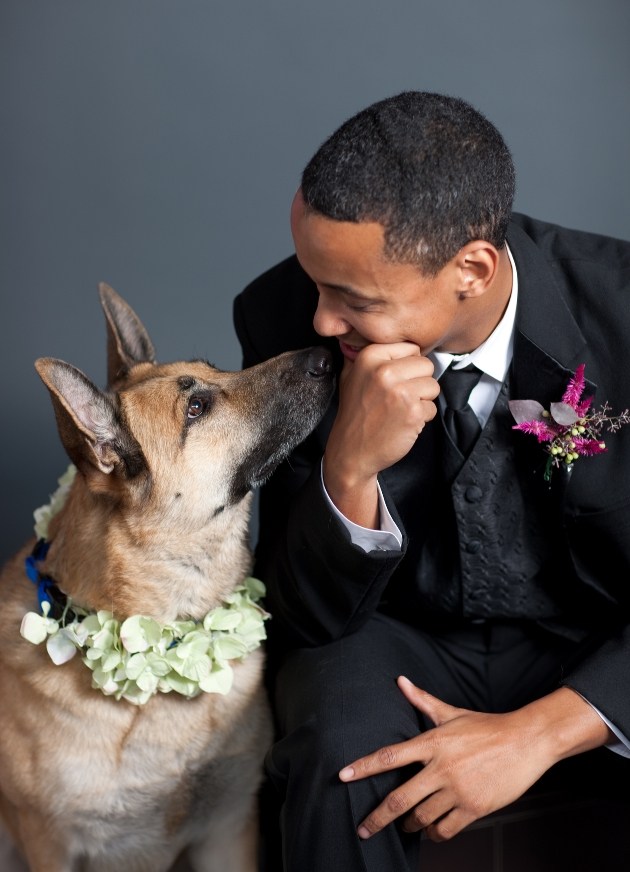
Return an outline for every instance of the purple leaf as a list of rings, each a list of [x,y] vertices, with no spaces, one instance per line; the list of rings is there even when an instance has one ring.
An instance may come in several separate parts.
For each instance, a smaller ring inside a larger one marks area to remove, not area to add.
[[[545,408],[537,401],[533,400],[510,400],[509,407],[512,414],[517,423],[521,423],[527,421],[532,421],[541,418]]]
[[[550,404],[550,413],[554,421],[563,426],[570,426],[579,420],[578,412],[572,406],[565,402],[555,402]]]

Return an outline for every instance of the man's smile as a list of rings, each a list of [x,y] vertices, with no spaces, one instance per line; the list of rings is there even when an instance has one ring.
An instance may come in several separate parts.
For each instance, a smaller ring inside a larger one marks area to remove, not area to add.
[[[342,340],[338,339],[341,351],[345,358],[351,360],[349,361],[354,361],[364,346],[353,345]]]

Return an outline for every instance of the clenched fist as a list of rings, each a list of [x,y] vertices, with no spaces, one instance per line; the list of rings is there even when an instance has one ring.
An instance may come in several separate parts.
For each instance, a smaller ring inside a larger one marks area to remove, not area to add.
[[[375,344],[364,347],[353,362],[346,360],[340,379],[339,408],[324,455],[324,480],[328,494],[337,507],[347,518],[365,527],[378,527],[376,474],[395,463],[407,454],[425,426],[437,413],[435,400],[439,393],[438,383],[433,377],[433,363],[422,355],[418,346],[407,341],[393,344]]]

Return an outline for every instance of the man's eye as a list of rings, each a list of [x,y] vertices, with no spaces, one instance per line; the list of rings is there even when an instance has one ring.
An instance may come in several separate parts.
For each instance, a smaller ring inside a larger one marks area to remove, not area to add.
[[[193,397],[189,400],[187,412],[187,416],[190,420],[198,417],[203,414],[206,404],[201,398],[197,397]]]
[[[380,307],[378,301],[366,300],[363,301],[350,299],[345,301],[346,307],[350,310],[358,312],[367,312],[378,311]]]

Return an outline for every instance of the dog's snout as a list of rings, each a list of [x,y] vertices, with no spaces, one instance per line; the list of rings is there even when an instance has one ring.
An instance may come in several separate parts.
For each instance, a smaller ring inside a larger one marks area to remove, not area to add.
[[[332,355],[330,351],[322,347],[316,347],[308,350],[305,364],[307,377],[318,378],[329,375],[332,370]]]

